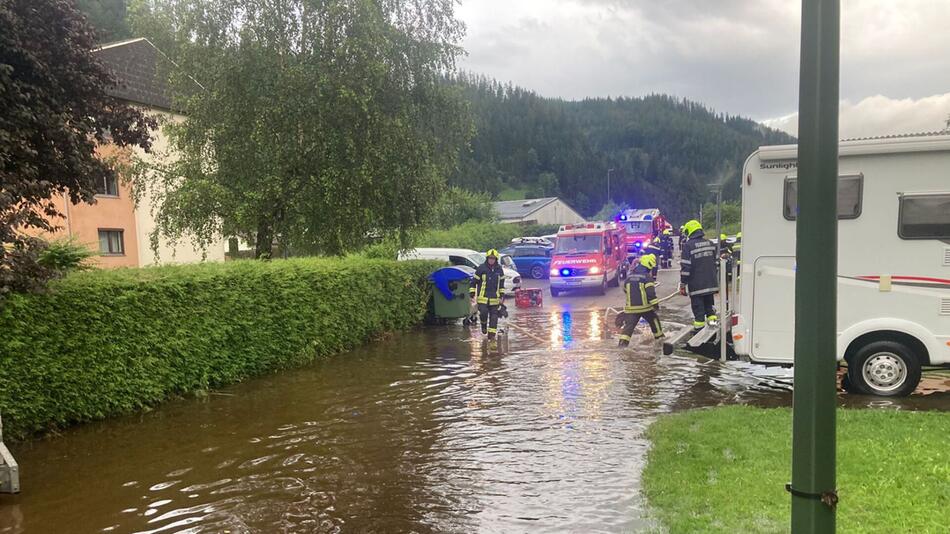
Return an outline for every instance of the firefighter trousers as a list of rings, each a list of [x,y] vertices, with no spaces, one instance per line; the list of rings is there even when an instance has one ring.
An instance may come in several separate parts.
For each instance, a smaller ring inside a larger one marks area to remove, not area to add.
[[[639,323],[641,318],[645,319],[649,325],[655,339],[662,337],[664,335],[659,318],[655,310],[644,311],[646,312],[634,313],[626,312],[624,315],[625,320],[619,340],[622,346],[628,344],[636,327]]]
[[[691,308],[694,315],[694,322],[693,326],[696,328],[701,328],[705,325],[707,320],[717,320],[715,305],[715,294],[706,294],[702,295],[690,295],[691,304]]]
[[[495,339],[497,332],[500,305],[479,304],[478,307],[480,321],[482,333],[488,335],[489,339]]]

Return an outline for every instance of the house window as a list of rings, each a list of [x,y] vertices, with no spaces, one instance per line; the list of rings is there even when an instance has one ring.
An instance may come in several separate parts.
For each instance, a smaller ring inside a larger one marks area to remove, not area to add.
[[[104,255],[124,255],[125,251],[124,246],[123,230],[110,230],[100,229],[98,232],[100,253]]]
[[[861,216],[863,191],[863,175],[852,175],[840,176],[838,180],[838,188],[837,205],[838,219],[855,219]],[[796,220],[798,213],[798,195],[797,178],[791,177],[786,179],[784,193],[784,217],[788,220]]]
[[[950,239],[950,193],[941,193],[939,194],[908,194],[900,196],[898,235],[904,239]]]
[[[104,177],[97,185],[96,190],[96,194],[100,196],[105,196],[118,197],[118,181],[116,176],[112,176],[110,177]]]

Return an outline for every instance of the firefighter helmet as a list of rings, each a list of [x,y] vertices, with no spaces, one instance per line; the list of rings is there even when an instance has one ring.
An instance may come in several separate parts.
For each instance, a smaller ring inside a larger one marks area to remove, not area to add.
[[[689,220],[684,226],[687,236],[690,236],[697,231],[702,231],[702,226],[700,222],[696,220]]]
[[[652,254],[646,254],[640,257],[640,264],[647,268],[647,269],[651,269],[655,268],[657,264],[657,260],[656,255]]]

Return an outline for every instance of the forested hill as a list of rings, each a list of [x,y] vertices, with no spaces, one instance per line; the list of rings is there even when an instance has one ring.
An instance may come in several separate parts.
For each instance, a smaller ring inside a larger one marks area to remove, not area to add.
[[[744,118],[714,112],[700,104],[663,95],[653,95],[640,98],[592,99],[573,101],[543,98],[530,91],[483,78],[465,76],[457,80],[469,100],[477,131],[470,151],[462,156],[458,173],[450,179],[454,185],[502,196],[559,196],[589,217],[606,204],[607,170],[612,168],[610,194],[612,202],[637,207],[659,207],[677,220],[694,215],[706,197],[707,188],[730,162],[735,169],[724,191],[727,198],[739,197],[738,175],[745,158],[760,145],[792,143],[793,137]]]

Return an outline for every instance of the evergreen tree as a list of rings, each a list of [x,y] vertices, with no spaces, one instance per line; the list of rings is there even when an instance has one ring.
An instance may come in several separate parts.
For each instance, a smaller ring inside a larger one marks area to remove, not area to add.
[[[127,21],[127,0],[77,0],[76,4],[79,10],[86,15],[88,23],[95,28],[100,43],[125,39],[131,36],[129,25]]]
[[[740,170],[743,162],[759,145],[793,143],[793,137],[744,118],[715,112],[698,103],[663,95],[652,95],[640,98],[590,99],[575,102],[543,98],[530,91],[480,76],[462,75],[452,81],[462,87],[475,122],[476,134],[450,182],[458,186],[495,195],[506,188],[519,189],[532,196],[557,195],[588,216],[593,216],[606,202],[607,169],[611,168],[611,202],[639,207],[659,207],[675,220],[695,216],[707,196],[706,184],[717,180],[725,162]],[[737,174],[725,180],[724,198],[739,198],[739,178]]]

